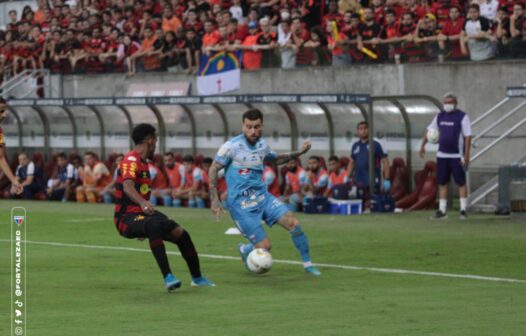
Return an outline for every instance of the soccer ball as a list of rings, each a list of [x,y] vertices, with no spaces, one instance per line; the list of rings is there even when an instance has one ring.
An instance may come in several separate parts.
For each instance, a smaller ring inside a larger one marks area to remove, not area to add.
[[[272,264],[272,257],[270,253],[265,249],[261,248],[257,248],[250,252],[247,258],[247,266],[249,270],[254,273],[261,274],[268,272],[271,268]]]
[[[438,143],[439,137],[439,133],[438,129],[434,128],[430,128],[432,129],[428,129],[426,136],[427,140],[432,144],[434,144]]]

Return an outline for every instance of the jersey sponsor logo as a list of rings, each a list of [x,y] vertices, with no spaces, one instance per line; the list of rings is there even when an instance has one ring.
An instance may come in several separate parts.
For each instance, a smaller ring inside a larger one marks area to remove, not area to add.
[[[360,147],[358,146],[357,145],[354,151],[354,154],[358,154],[360,151]]]
[[[440,124],[442,126],[453,126],[456,124],[453,122],[441,121]]]
[[[240,175],[249,175],[250,173],[250,169],[244,168],[240,169],[238,171],[239,176]]]
[[[146,217],[142,215],[137,215],[134,219],[134,221],[139,221],[144,219]]]
[[[137,161],[137,159],[133,156],[129,156],[128,159],[128,161]]]
[[[150,186],[147,184],[142,184],[140,187],[140,193],[144,195],[146,195],[150,190]]]

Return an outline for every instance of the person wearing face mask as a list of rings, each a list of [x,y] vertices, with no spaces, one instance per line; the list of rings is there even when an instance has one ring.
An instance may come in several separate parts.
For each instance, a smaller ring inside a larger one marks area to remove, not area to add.
[[[439,185],[439,209],[430,219],[447,219],[447,203],[448,185],[451,175],[459,188],[460,204],[460,219],[467,219],[467,198],[466,171],[469,165],[472,132],[469,116],[464,112],[457,108],[457,97],[451,93],[447,93],[443,99],[443,111],[439,112],[435,117],[427,129],[438,129],[439,133],[437,159],[437,181]],[[425,151],[425,146],[427,142],[426,132],[423,137],[420,149],[420,157],[424,159]]]

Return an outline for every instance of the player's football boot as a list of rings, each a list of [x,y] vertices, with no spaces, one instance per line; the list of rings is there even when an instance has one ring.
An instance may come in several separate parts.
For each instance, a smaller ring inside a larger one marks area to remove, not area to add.
[[[429,218],[432,220],[443,220],[448,218],[448,217],[447,213],[443,213],[442,211],[438,210],[434,215]]]
[[[239,243],[237,247],[239,253],[241,257],[243,263],[246,269],[248,270],[247,260],[249,253],[245,253],[242,251],[242,247],[245,245],[243,243]]]
[[[461,210],[463,211],[460,211],[459,218],[462,220],[466,220],[468,216],[466,211],[465,210]]]
[[[181,281],[176,278],[175,277],[172,273],[168,273],[164,279],[165,288],[166,288],[168,292],[171,292],[176,290],[176,289],[181,287],[182,283]]]
[[[202,277],[192,278],[191,286],[200,287],[211,287],[215,286],[215,283],[214,283],[205,277],[204,276],[200,276]]]
[[[304,269],[306,273],[315,276],[320,276],[321,274],[321,272],[314,266],[307,266],[309,267],[305,267]]]

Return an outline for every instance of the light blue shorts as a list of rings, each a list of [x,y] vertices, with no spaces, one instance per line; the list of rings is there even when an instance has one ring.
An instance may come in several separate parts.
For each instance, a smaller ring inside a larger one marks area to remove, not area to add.
[[[270,228],[289,211],[289,208],[278,199],[268,192],[250,197],[238,197],[228,201],[229,208],[232,219],[245,238],[247,238],[253,245],[265,239],[267,235],[261,223],[263,219]]]

